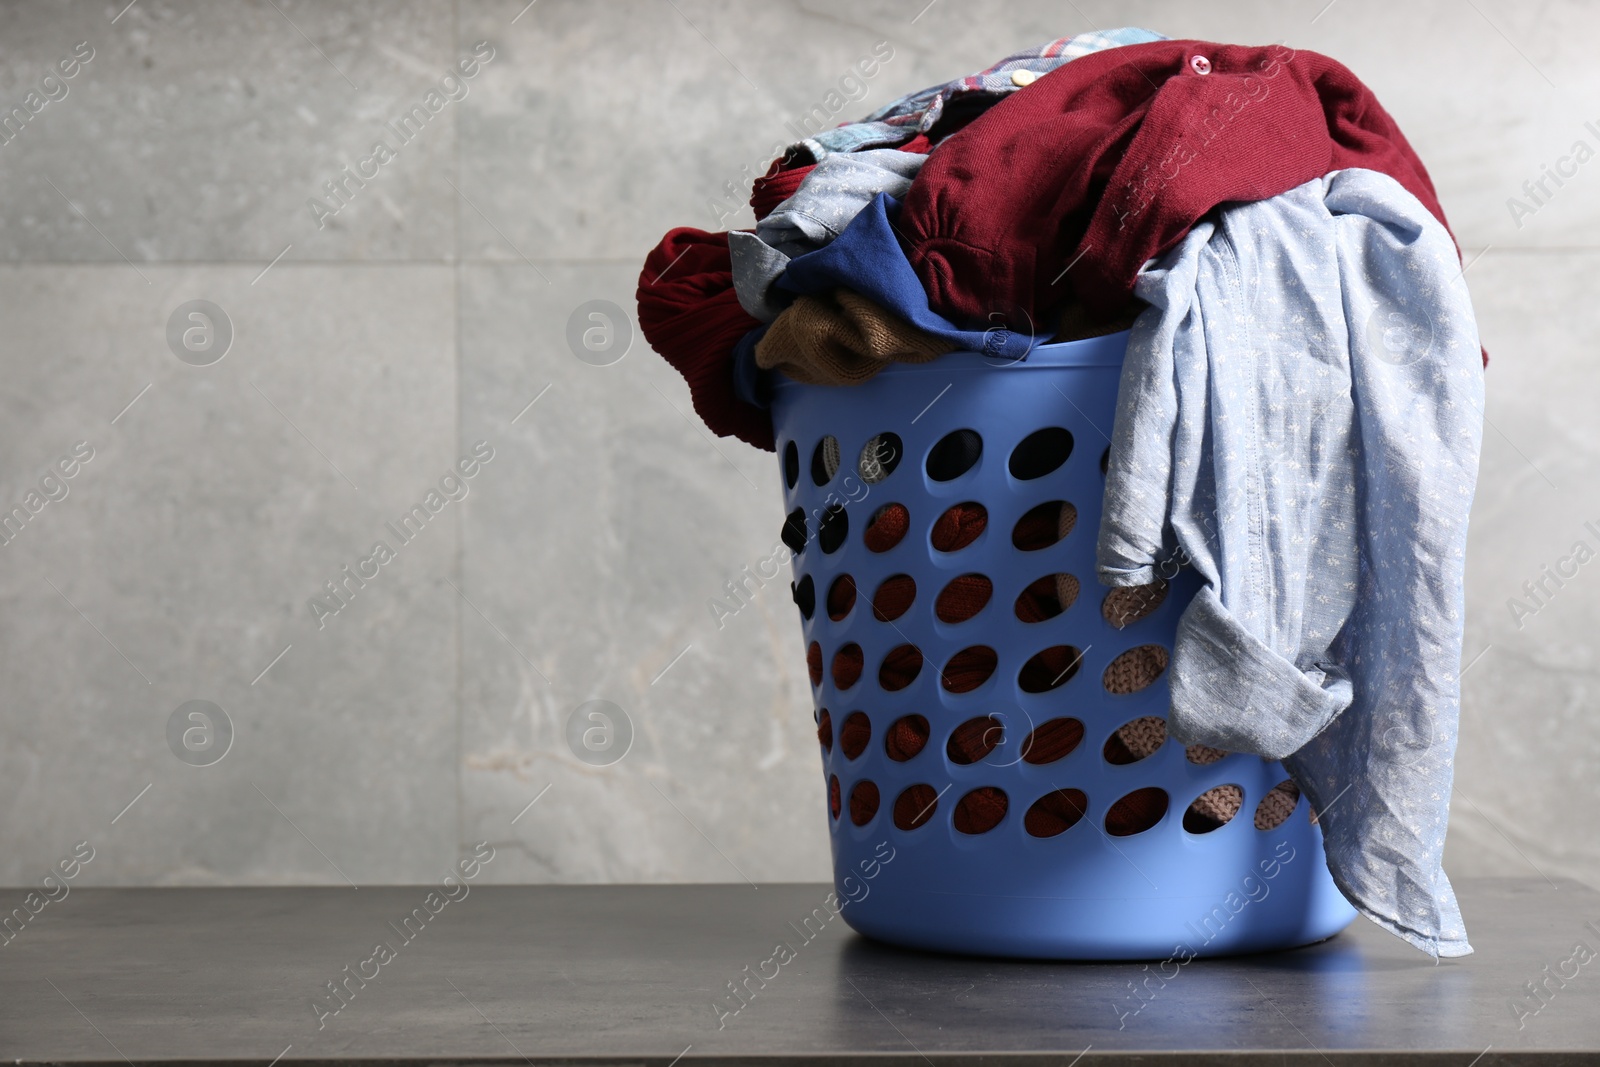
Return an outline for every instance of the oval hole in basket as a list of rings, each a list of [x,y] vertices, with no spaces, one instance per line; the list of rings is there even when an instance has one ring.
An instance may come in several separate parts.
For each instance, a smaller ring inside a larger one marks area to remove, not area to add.
[[[1008,467],[1013,478],[1025,481],[1043,477],[1060,468],[1070,455],[1073,447],[1073,435],[1063,427],[1046,427],[1030,434],[1019,443],[1010,456]]]
[[[814,448],[811,464],[811,478],[816,486],[825,486],[838,471],[841,462],[839,442],[832,434],[823,437]]]
[[[914,830],[929,822],[937,808],[938,793],[930,784],[918,783],[910,786],[903,791],[896,800],[893,811],[893,820],[896,827],[904,831]]]
[[[851,791],[849,804],[851,820],[857,826],[866,825],[876,814],[879,806],[880,796],[878,788],[874,782],[864,779],[857,782]]]
[[[856,760],[866,748],[870,740],[871,732],[870,720],[864,712],[854,711],[849,714],[840,726],[839,735],[840,752],[849,760]]]
[[[994,649],[988,646],[978,645],[963,649],[954,654],[941,672],[941,685],[948,692],[955,694],[969,693],[979,688],[992,677],[997,667],[998,657]]]
[[[1161,645],[1147,644],[1123,651],[1106,668],[1103,675],[1103,684],[1107,692],[1118,695],[1125,695],[1141,691],[1156,682],[1166,670],[1169,660],[1169,653]]]
[[[903,445],[900,437],[891,431],[875,435],[866,443],[858,460],[858,471],[863,481],[869,484],[879,484],[888,478],[898,466],[903,456]]]
[[[969,429],[960,429],[947,434],[937,442],[929,452],[926,462],[926,469],[929,479],[938,482],[951,481],[964,475],[976,465],[982,453],[982,438],[976,431]]]
[[[873,595],[873,610],[875,618],[882,622],[891,622],[898,619],[908,611],[914,602],[916,594],[916,582],[910,575],[896,573],[883,581]]]
[[[1300,798],[1300,792],[1298,787],[1292,780],[1286,779],[1280,782],[1265,794],[1257,806],[1254,817],[1256,829],[1266,831],[1275,829],[1290,817]]]
[[[972,765],[982,760],[1004,740],[1004,724],[995,716],[980,716],[968,720],[955,727],[948,740],[946,748],[949,759],[957,765]]]
[[[1012,532],[1013,546],[1022,551],[1038,551],[1052,546],[1068,536],[1074,528],[1077,520],[1077,509],[1069,501],[1047,501],[1032,508],[1019,519]]]
[[[1169,803],[1167,792],[1157,787],[1145,787],[1127,794],[1114,803],[1106,815],[1105,828],[1108,834],[1115,837],[1129,836],[1149,830],[1157,824],[1165,814]]]
[[[905,762],[919,754],[925,747],[931,731],[928,719],[920,714],[903,716],[892,723],[885,735],[885,750],[888,758],[896,762]]]
[[[834,685],[841,690],[846,690],[854,686],[861,677],[864,662],[863,653],[859,645],[852,642],[842,647],[836,652],[832,666]]]
[[[840,621],[848,616],[854,605],[857,594],[856,586],[853,577],[848,574],[841,574],[830,584],[827,600],[827,616],[834,622]]]
[[[892,649],[886,655],[880,667],[879,676],[879,684],[885,691],[894,692],[902,690],[911,684],[919,674],[923,664],[923,655],[917,647],[909,644],[903,644]]]
[[[1073,605],[1080,591],[1080,581],[1073,575],[1063,572],[1043,576],[1030,583],[1017,598],[1014,605],[1014,613],[1020,621],[1031,624],[1047,621],[1058,616]]]
[[[826,752],[831,752],[833,745],[833,731],[830,711],[825,708],[820,711],[817,722],[817,734],[819,742]]]
[[[964,834],[975,835],[988,832],[998,825],[1005,816],[1008,806],[1008,799],[1005,793],[997,787],[983,786],[969,792],[958,801],[954,810],[953,821],[956,830]]]
[[[826,508],[819,520],[818,533],[818,542],[825,554],[832,554],[842,547],[848,534],[848,515],[843,505],[834,504]]]
[[[1183,829],[1192,834],[1206,834],[1218,829],[1230,822],[1239,811],[1243,801],[1243,790],[1238,784],[1226,784],[1214,787],[1201,794],[1185,810],[1182,821]]]
[[[891,503],[878,509],[869,520],[863,536],[863,542],[869,551],[876,553],[888,552],[903,540],[909,528],[909,513],[903,504]]]
[[[1166,741],[1166,723],[1164,718],[1157,716],[1144,716],[1125,723],[1107,739],[1103,752],[1106,762],[1116,765],[1132,764],[1153,755]]]
[[[1061,686],[1075,676],[1081,666],[1082,654],[1074,646],[1060,645],[1041,650],[1027,661],[1019,673],[1018,682],[1021,689],[1025,692],[1034,694],[1048,692]]]
[[[1060,717],[1042,723],[1030,732],[1022,747],[1022,759],[1029,764],[1040,765],[1056,762],[1070,754],[1081,744],[1085,731],[1083,723],[1074,717]]]
[[[937,551],[949,553],[959,551],[973,544],[982,534],[987,526],[987,509],[980,503],[968,501],[950,507],[937,519],[930,533],[930,544]]]
[[[1032,836],[1042,838],[1052,837],[1064,832],[1079,822],[1087,810],[1087,797],[1082,791],[1075,789],[1060,789],[1044,795],[1034,802],[1024,817],[1024,829]]]
[[[987,604],[993,594],[993,583],[989,578],[981,574],[972,573],[959,576],[951,580],[939,594],[935,604],[935,615],[940,621],[950,624],[965,622],[980,613]]]

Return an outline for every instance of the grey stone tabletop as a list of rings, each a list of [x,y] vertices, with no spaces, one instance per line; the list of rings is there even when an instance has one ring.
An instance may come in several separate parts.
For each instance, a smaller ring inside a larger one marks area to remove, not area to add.
[[[885,946],[857,936],[828,906],[826,885],[470,886],[299,888],[77,889],[6,928],[0,951],[0,1060],[19,1063],[556,1063],[1015,1064],[1141,1062],[1438,1064],[1600,1063],[1600,893],[1573,881],[1463,880],[1457,886],[1476,953],[1437,963],[1362,919],[1328,942],[1278,953],[1173,964],[1028,962],[932,955]]]

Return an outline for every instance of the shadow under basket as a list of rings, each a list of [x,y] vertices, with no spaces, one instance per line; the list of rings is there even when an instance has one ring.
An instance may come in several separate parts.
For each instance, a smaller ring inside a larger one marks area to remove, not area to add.
[[[1199,585],[1190,569],[1141,590],[1108,590],[1095,577],[1095,543],[1126,333],[1036,348],[1025,361],[1003,364],[974,353],[954,353],[921,365],[894,364],[861,386],[827,387],[777,381],[773,409],[795,583],[813,692],[837,892],[847,923],[864,935],[907,947],[983,955],[1068,959],[1157,959],[1283,949],[1329,938],[1357,915],[1327,873],[1320,829],[1279,763],[1180,744],[1165,736],[1167,673],[1178,618]]]

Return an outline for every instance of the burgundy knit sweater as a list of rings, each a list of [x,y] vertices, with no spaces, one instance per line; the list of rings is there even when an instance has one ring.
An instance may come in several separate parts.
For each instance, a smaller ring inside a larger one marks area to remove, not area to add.
[[[1337,169],[1361,167],[1391,175],[1448,228],[1428,173],[1390,116],[1350,70],[1326,56],[1281,46],[1247,47],[1196,41],[1163,41],[1117,48],[1078,58],[1011,96],[939,145],[904,199],[898,227],[935,310],[959,321],[992,321],[991,314],[1026,315],[1039,322],[1074,296],[1104,314],[1125,305],[1142,264],[1174,246],[1209,211],[1223,202],[1265,200]]]

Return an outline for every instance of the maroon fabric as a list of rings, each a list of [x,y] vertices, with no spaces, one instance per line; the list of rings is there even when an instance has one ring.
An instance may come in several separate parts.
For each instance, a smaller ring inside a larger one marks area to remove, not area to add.
[[[735,391],[732,354],[736,343],[759,324],[739,304],[732,283],[731,264],[726,235],[682,227],[668,232],[646,258],[636,293],[640,329],[649,345],[680,373],[689,385],[693,406],[703,422],[719,436],[734,436],[756,447],[772,452],[775,447],[769,412],[740,400]]]
[[[923,664],[923,656],[919,648],[905,643],[888,652],[880,666],[879,683],[885,691],[896,692],[908,687],[919,674]]]
[[[934,309],[957,320],[992,321],[991,314],[1040,322],[1075,296],[1100,315],[1124,306],[1142,263],[1177,244],[1201,217],[1223,202],[1264,200],[1337,169],[1361,167],[1391,175],[1448,228],[1427,172],[1390,115],[1350,70],[1326,56],[1278,45],[1257,48],[1195,41],[1165,41],[1119,47],[1075,59],[1005,100],[941,144],[912,183],[897,224]]]
[[[1062,508],[1072,506],[1061,501],[1052,501],[1035,506],[1019,519],[1012,533],[1013,546],[1023,551],[1036,551],[1050,546],[1062,539]]]
[[[958,694],[970,692],[978,688],[992,676],[997,666],[998,656],[993,648],[986,646],[972,646],[956,652],[946,664],[941,674],[941,684],[946,691]]]
[[[1031,764],[1042,765],[1062,759],[1077,748],[1084,736],[1084,725],[1076,718],[1064,717],[1047,721],[1034,729],[1023,744],[1023,760]]]
[[[971,765],[983,759],[999,745],[1004,736],[1004,725],[999,719],[992,716],[982,716],[964,721],[951,734],[946,746],[947,754],[952,762],[961,765]]]
[[[1003,819],[1008,807],[1007,795],[997,787],[984,786],[976,789],[963,796],[956,806],[953,816],[953,823],[956,830],[965,834],[980,834],[989,831]]]
[[[909,609],[915,599],[916,591],[915,580],[908,575],[900,574],[890,577],[880,584],[873,597],[873,608],[875,616],[879,621],[888,622],[898,619]]]
[[[903,505],[897,503],[886,506],[878,511],[871,519],[863,537],[866,548],[875,553],[885,552],[896,546],[904,537],[909,527],[909,512]]]
[[[908,831],[918,828],[929,821],[937,807],[938,794],[930,785],[919,783],[911,786],[904,790],[897,799],[893,811],[893,819],[897,828]]]
[[[923,715],[913,714],[898,719],[892,724],[886,736],[885,743],[886,752],[890,759],[901,762],[911,759],[922,751],[930,735],[931,728],[928,720]]]
[[[864,752],[871,736],[870,719],[862,712],[856,711],[849,714],[841,725],[839,736],[840,750],[847,759],[854,760]]]
[[[805,177],[815,168],[815,164],[783,169],[780,159],[773,162],[764,176],[754,181],[749,202],[757,221],[764,219],[780,204],[794,194]]]
[[[1164,815],[1168,806],[1168,795],[1161,789],[1154,787],[1146,787],[1130,793],[1116,801],[1108,812],[1105,820],[1107,833],[1113,836],[1129,836],[1152,828]]]
[[[1036,580],[1026,587],[1015,602],[1014,611],[1017,618],[1026,623],[1036,623],[1046,621],[1061,614],[1064,609],[1060,601],[1055,575],[1047,575]]]
[[[880,794],[876,784],[869,780],[862,780],[857,783],[852,790],[849,804],[852,823],[858,826],[865,825],[876,815],[880,801]]]
[[[1019,687],[1026,693],[1042,693],[1058,687],[1075,676],[1080,665],[1082,656],[1078,649],[1071,646],[1059,645],[1044,649],[1029,659],[1018,674]]]
[[[936,521],[930,535],[930,542],[936,550],[947,553],[958,551],[972,544],[986,528],[987,512],[983,505],[975,502],[966,502],[947,509]]]
[[[830,586],[827,598],[827,610],[829,618],[833,621],[842,621],[853,608],[858,593],[852,576],[846,574],[839,577]]]
[[[1069,829],[1079,821],[1086,812],[1088,804],[1086,794],[1076,789],[1061,789],[1045,795],[1033,804],[1024,817],[1024,825],[1026,832],[1035,837],[1052,837]]]
[[[951,580],[940,593],[935,603],[935,614],[940,621],[953,624],[966,621],[977,615],[987,604],[993,594],[993,585],[990,579],[980,574],[966,574]]]
[[[859,681],[863,670],[863,652],[858,644],[850,643],[838,650],[834,657],[832,669],[835,686],[841,690],[849,689]]]

